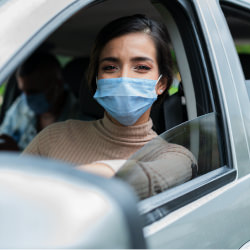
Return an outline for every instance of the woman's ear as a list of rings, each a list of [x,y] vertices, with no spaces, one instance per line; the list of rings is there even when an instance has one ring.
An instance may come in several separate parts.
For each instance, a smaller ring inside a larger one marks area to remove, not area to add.
[[[158,82],[156,86],[156,91],[157,95],[159,95],[163,94],[166,89],[168,85],[167,78],[165,77],[161,77],[161,78]]]

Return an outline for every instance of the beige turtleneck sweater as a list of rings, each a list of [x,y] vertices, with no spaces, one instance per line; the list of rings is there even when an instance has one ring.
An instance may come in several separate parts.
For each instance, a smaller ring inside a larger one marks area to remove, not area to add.
[[[192,178],[192,166],[196,165],[196,160],[190,151],[179,145],[169,143],[159,137],[152,129],[152,121],[150,120],[146,123],[138,126],[122,127],[115,124],[105,115],[103,119],[95,121],[86,121],[70,120],[53,124],[41,131],[23,152],[26,154],[33,154],[52,158],[80,165],[87,164],[97,161],[129,159],[121,168],[114,169],[116,173],[116,177],[123,179],[133,187],[140,198],[143,199],[185,182]]]
[[[56,123],[46,128],[37,135],[24,151],[24,153],[44,156],[69,162],[79,165],[93,163],[91,162],[102,160],[128,159],[131,155],[142,147],[148,142],[158,135],[152,130],[152,123],[151,118],[148,122],[138,126],[122,127],[115,124],[105,115],[103,119],[95,121],[86,121],[70,120],[63,122]]]

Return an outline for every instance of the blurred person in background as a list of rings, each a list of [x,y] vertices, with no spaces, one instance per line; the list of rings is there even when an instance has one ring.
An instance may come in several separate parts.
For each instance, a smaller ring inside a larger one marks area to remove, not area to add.
[[[64,82],[62,74],[62,70],[59,62],[52,54],[43,52],[36,52],[27,59],[18,69],[16,75],[18,86],[22,93],[14,102],[8,110],[0,127],[0,150],[23,150],[36,135],[43,129],[49,125],[57,121],[63,121],[71,118],[76,119],[80,119],[80,112],[77,100],[71,92],[64,87]]]

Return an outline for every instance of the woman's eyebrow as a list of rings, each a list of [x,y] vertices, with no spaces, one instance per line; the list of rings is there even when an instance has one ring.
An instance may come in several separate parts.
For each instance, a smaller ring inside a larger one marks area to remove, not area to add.
[[[149,61],[154,62],[154,60],[148,57],[135,57],[130,60],[134,62],[143,61]]]
[[[113,62],[119,62],[119,59],[114,57],[105,57],[101,59],[100,59],[99,63],[106,61]]]
[[[139,56],[138,57],[134,57],[130,59],[133,62],[145,61],[149,61],[154,62],[154,60],[149,57],[145,57]],[[118,58],[114,57],[105,57],[101,59],[100,59],[99,63],[101,63],[105,61],[112,62],[119,62],[120,60]]]

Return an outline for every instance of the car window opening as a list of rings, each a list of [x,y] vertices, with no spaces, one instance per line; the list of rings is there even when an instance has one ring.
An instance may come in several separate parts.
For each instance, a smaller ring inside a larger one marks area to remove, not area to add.
[[[142,195],[142,199],[150,197],[190,180],[222,167],[224,164],[224,160],[221,154],[220,142],[224,138],[220,138],[218,128],[217,117],[215,112],[209,113],[204,105],[200,100],[199,94],[208,95],[195,87],[199,84],[192,77],[190,72],[185,73],[192,82],[188,81],[182,74],[184,66],[177,55],[175,53],[176,49],[173,43],[184,43],[171,35],[171,55],[175,62],[174,69],[175,67],[174,77],[168,92],[168,96],[161,104],[155,103],[152,107],[150,116],[153,121],[153,129],[159,136],[131,157],[124,165],[122,169],[117,175],[117,177],[124,179],[134,187],[136,181],[135,177],[131,177],[133,170],[133,166],[139,169],[144,169],[139,160],[149,157],[150,152],[154,158],[160,146],[166,142],[170,145],[175,144],[183,146],[183,153],[179,147],[173,154],[186,154],[190,161],[189,163],[191,170],[189,176],[180,176],[180,181],[169,185],[173,180],[167,178],[168,185],[162,188],[161,180],[163,177],[161,171],[157,172],[158,178],[153,187],[154,191],[150,190],[148,195]],[[85,12],[82,11],[51,35],[38,50],[44,50],[44,48],[49,48],[49,52],[60,59],[64,81],[64,90],[67,92],[71,91],[77,103],[78,109],[81,113],[76,119],[87,121],[92,121],[102,118],[104,114],[104,109],[93,97],[88,87],[86,74],[89,63],[89,54],[77,54],[72,46],[72,55],[69,48],[63,48],[63,44],[59,43],[58,37],[67,36],[67,25],[69,25],[79,18],[83,18]],[[16,78],[17,72],[14,72],[12,76],[10,77],[6,86],[4,98],[1,110],[0,120],[3,122],[6,115],[12,104],[20,95]],[[185,149],[190,150],[196,159],[192,158]],[[164,168],[168,160],[159,163]],[[46,123],[51,117],[46,117]],[[193,66],[188,64],[191,71]],[[50,46],[53,42],[56,47]],[[63,51],[67,51],[64,56]],[[152,171],[156,170],[149,167]],[[185,168],[185,163],[182,167]],[[13,143],[9,141],[8,144]],[[198,115],[196,114],[198,109]],[[150,166],[150,160],[148,164]],[[171,175],[170,169],[169,175]]]

